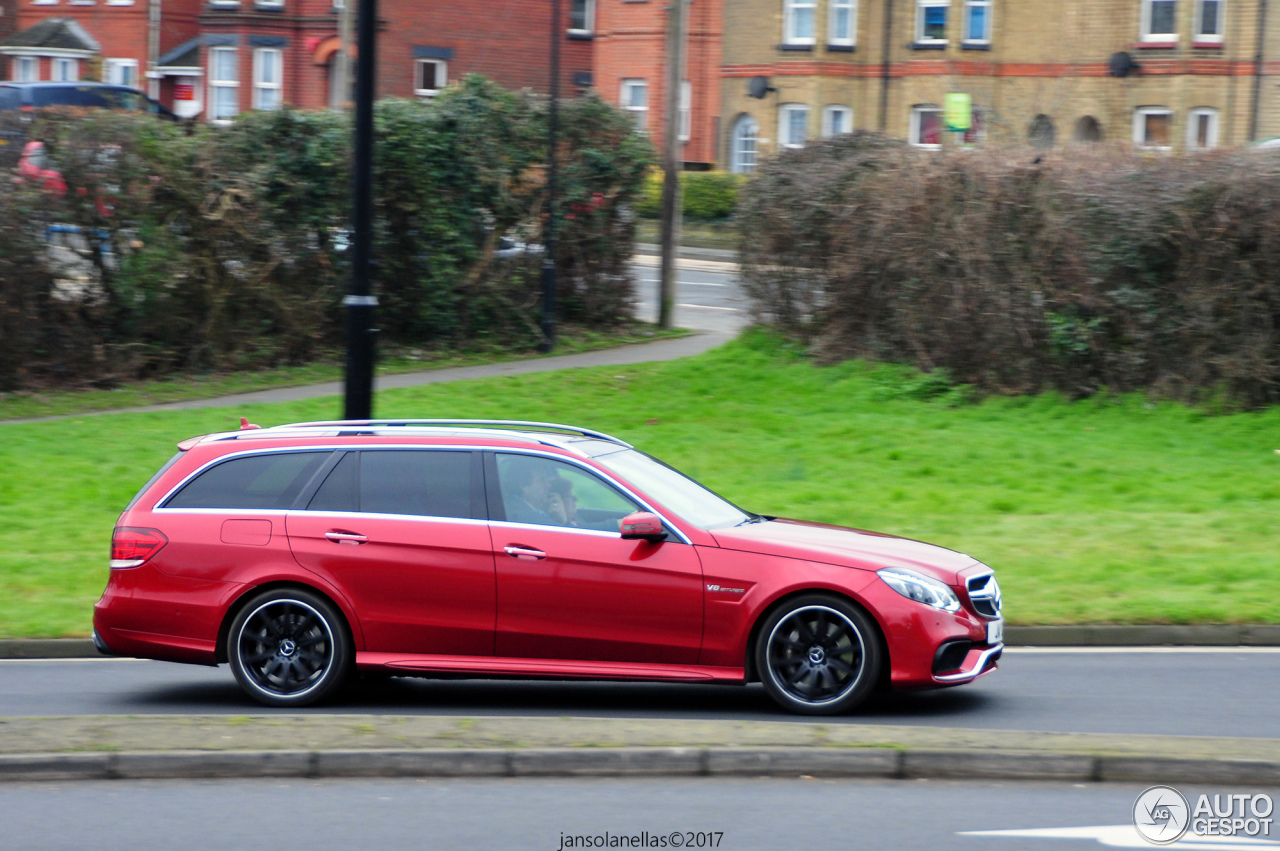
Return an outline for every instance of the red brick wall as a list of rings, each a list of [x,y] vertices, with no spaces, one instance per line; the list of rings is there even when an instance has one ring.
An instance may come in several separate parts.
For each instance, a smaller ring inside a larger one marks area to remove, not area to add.
[[[610,103],[619,104],[622,79],[645,79],[648,83],[649,98],[648,133],[655,144],[661,147],[665,126],[666,82],[664,65],[667,4],[661,0],[597,0],[597,32],[595,64],[595,83],[602,97]],[[685,145],[683,158],[686,162],[715,163],[719,121],[720,85],[723,21],[723,0],[698,0],[689,6],[686,76],[692,87],[691,137]]]

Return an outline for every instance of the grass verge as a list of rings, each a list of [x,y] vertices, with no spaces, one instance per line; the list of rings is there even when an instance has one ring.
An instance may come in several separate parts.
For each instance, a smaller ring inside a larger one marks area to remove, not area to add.
[[[108,389],[61,389],[0,394],[0,421],[66,415],[147,406],[340,380],[344,370],[344,352],[324,352],[314,363],[257,371],[183,375],[162,380],[130,382]],[[579,353],[688,335],[685,329],[662,330],[650,323],[635,321],[611,330],[593,330],[564,325],[558,330],[556,350],[547,356],[534,351],[505,349],[445,350],[421,350],[399,347],[381,351],[376,374],[386,375]]]
[[[1137,395],[1068,402],[1055,395],[990,399],[976,404],[907,369],[854,362],[819,369],[775,338],[755,332],[711,353],[675,362],[503,377],[379,393],[377,414],[390,417],[499,417],[571,422],[612,432],[684,470],[750,510],[902,534],[963,550],[997,568],[1004,588],[1007,615],[1013,623],[1277,622],[1280,618],[1280,576],[1275,518],[1280,505],[1280,410],[1218,416],[1172,404],[1150,404]],[[0,534],[0,637],[82,635],[89,631],[91,606],[104,585],[109,537],[115,516],[183,437],[233,427],[241,414],[263,424],[337,416],[340,401],[330,398],[272,405],[108,416],[0,426],[0,511],[7,520]]]
[[[730,223],[714,223],[686,221],[682,223],[680,233],[680,245],[684,247],[735,250],[739,247],[740,236],[735,226]],[[658,244],[660,240],[660,224],[657,220],[638,219],[636,229],[636,241],[640,243]]]

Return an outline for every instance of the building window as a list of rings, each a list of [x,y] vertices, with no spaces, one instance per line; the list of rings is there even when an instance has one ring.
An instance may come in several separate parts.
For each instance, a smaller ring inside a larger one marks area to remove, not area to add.
[[[1192,151],[1202,151],[1214,149],[1218,146],[1218,111],[1212,108],[1203,107],[1190,110],[1188,119],[1187,138],[1187,150]]]
[[[53,58],[51,65],[51,78],[54,81],[65,82],[73,82],[78,80],[78,60],[66,58]]]
[[[1029,143],[1034,147],[1041,150],[1047,150],[1053,148],[1056,143],[1056,127],[1051,117],[1045,114],[1037,114],[1030,123],[1027,133]]]
[[[1134,115],[1133,140],[1135,145],[1143,150],[1164,151],[1171,150],[1172,111],[1164,107],[1141,107],[1136,110]]]
[[[255,6],[262,8],[283,8],[284,4],[284,0],[255,0]]]
[[[1104,135],[1101,125],[1094,116],[1086,115],[1078,119],[1074,127],[1072,141],[1079,143],[1092,143],[1104,141]]]
[[[569,29],[571,33],[580,34],[590,34],[594,32],[595,0],[571,0],[569,19]]]
[[[852,132],[852,111],[849,107],[832,105],[825,108],[823,112],[822,123],[822,132],[824,139],[839,135]]]
[[[779,110],[779,128],[778,141],[779,147],[792,148],[802,148],[807,140],[807,128],[809,108],[806,104],[782,104]]]
[[[931,105],[913,106],[910,123],[909,140],[911,145],[930,150],[937,150],[942,147],[943,113],[941,108]]]
[[[620,104],[624,110],[630,112],[636,123],[637,129],[643,132],[647,129],[648,106],[648,92],[647,81],[642,79],[624,79],[621,83]]]
[[[738,174],[751,174],[756,171],[759,139],[759,125],[751,116],[743,114],[734,125],[731,140],[730,163],[730,172]]]
[[[916,42],[922,44],[945,44],[947,40],[947,16],[950,0],[917,0]]]
[[[415,61],[414,76],[414,95],[429,97],[436,95],[447,85],[447,61],[438,59],[421,59]],[[354,74],[354,65],[351,63],[349,73]]]
[[[829,19],[828,44],[836,46],[852,46],[856,44],[856,15],[857,9],[856,0],[830,0]]]
[[[1142,20],[1141,37],[1143,41],[1156,42],[1176,42],[1178,38],[1176,16],[1177,0],[1142,0],[1142,8],[1141,12]]]
[[[16,57],[14,60],[14,80],[20,82],[33,82],[39,80],[39,61],[38,57]]]
[[[253,104],[255,110],[275,110],[281,106],[282,96],[282,51],[274,48],[263,48],[254,50],[254,81]]]
[[[815,24],[816,0],[784,0],[784,40],[785,44],[804,45],[815,45]]]
[[[1221,44],[1223,40],[1224,30],[1224,0],[1196,0],[1193,27],[1193,41],[1201,43]]]
[[[684,80],[681,84],[678,116],[679,120],[678,135],[680,141],[687,141],[691,138],[692,108],[692,87],[690,81]]]
[[[992,4],[991,0],[966,0],[965,7],[964,32],[964,41],[969,43],[989,44],[991,39],[991,20]]]
[[[132,88],[136,88],[138,81],[138,61],[133,59],[118,59],[110,58],[103,61],[103,78],[106,83]]]
[[[209,49],[210,118],[215,121],[227,121],[234,117],[239,111],[238,51],[234,48],[217,47]]]

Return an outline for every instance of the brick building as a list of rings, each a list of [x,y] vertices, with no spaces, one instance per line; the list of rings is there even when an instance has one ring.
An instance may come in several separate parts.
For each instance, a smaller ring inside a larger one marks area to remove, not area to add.
[[[16,30],[18,0],[0,0],[0,43]],[[0,79],[8,79],[8,57],[0,54]]]
[[[757,154],[852,128],[880,129],[924,147],[998,140],[1027,141],[1044,146],[1101,140],[1125,141],[1150,150],[1183,150],[1239,144],[1280,134],[1280,9],[1273,9],[1259,41],[1260,0],[803,0],[728,0],[725,23],[722,114],[727,117],[720,157],[734,171],[751,171]],[[971,95],[975,125],[966,135],[943,130],[941,110],[949,93]],[[1264,47],[1264,62],[1256,61],[1260,42]],[[756,95],[748,90],[757,77]]]
[[[660,147],[664,138],[667,96],[665,71],[667,3],[657,0],[596,0],[588,4],[595,20],[595,85],[603,98],[634,113],[637,121]],[[689,5],[685,80],[680,97],[680,137],[684,142],[683,159],[688,167],[708,167],[716,162],[720,123],[721,92],[720,69],[725,0],[697,0]]]
[[[17,3],[16,32],[0,40],[0,56],[23,56],[21,79],[102,80],[140,87],[182,116],[204,115],[209,120],[225,120],[245,111],[291,105],[301,108],[322,108],[348,100],[335,86],[341,0],[124,0],[0,0]],[[548,91],[552,6],[544,0],[473,0],[463,3],[425,3],[420,0],[379,0],[378,95],[428,98],[449,82],[473,72],[484,73],[508,88]],[[562,91],[569,96],[592,85],[593,33],[581,16],[589,4],[583,0],[562,0]]]

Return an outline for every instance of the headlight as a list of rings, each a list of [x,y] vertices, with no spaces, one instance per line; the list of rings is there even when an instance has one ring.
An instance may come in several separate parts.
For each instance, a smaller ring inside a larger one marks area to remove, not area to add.
[[[898,593],[907,598],[944,611],[953,612],[960,608],[960,603],[955,593],[944,583],[911,570],[899,568],[888,568],[878,571],[878,575],[892,588]]]

